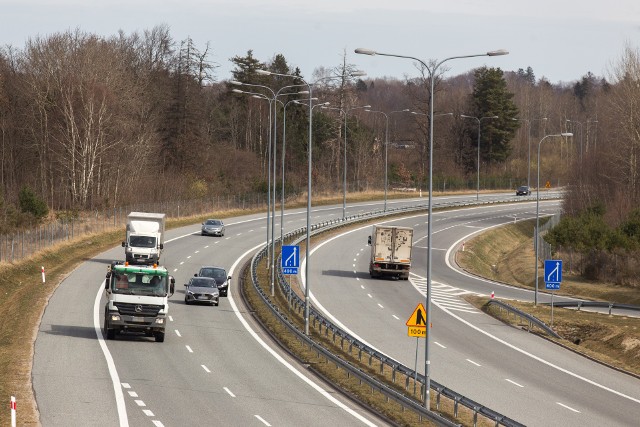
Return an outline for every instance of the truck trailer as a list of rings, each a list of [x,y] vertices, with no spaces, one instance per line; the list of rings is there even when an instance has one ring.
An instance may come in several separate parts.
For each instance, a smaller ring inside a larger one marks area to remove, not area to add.
[[[369,272],[371,277],[389,277],[408,280],[411,266],[411,258],[413,231],[410,227],[374,225],[371,234],[368,239],[368,243],[371,247],[371,253],[369,267]]]
[[[125,261],[131,264],[141,264],[148,265],[160,263],[160,256],[164,245],[165,225],[165,213],[132,212],[127,216],[126,233],[125,240],[121,243],[125,250]]]

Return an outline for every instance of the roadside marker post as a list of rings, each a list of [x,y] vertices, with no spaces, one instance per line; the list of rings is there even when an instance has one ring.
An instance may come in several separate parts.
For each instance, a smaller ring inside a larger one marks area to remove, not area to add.
[[[492,299],[494,299],[495,296],[494,291],[492,291],[490,297]]]
[[[45,270],[44,266],[41,267],[42,278],[42,282],[44,285],[45,281]]]
[[[15,396],[11,396],[11,427],[16,427],[16,400]]]

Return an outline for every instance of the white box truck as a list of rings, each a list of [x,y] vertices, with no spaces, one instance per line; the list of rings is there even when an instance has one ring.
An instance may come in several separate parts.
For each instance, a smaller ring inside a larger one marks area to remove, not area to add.
[[[173,295],[175,287],[175,280],[168,272],[166,268],[157,266],[132,266],[119,262],[113,262],[107,272],[105,284],[105,292],[107,301],[104,308],[104,319],[103,328],[106,339],[114,339],[118,333],[129,332],[143,333],[147,336],[153,336],[157,342],[164,342],[168,312],[168,298]]]
[[[369,272],[372,278],[385,276],[408,280],[411,264],[411,255],[412,247],[413,229],[409,227],[374,225],[371,234],[368,239],[368,243],[371,247],[371,253],[369,267]]]
[[[126,233],[126,237],[122,244],[125,249],[125,260],[131,264],[142,264],[146,265],[159,264],[161,252],[164,246],[165,224],[165,213],[132,212],[127,216]]]

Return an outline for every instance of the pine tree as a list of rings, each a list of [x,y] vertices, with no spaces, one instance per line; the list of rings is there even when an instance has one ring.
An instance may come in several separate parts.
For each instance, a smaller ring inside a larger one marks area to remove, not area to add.
[[[508,91],[506,82],[503,75],[503,71],[499,68],[493,68],[481,67],[474,72],[475,82],[471,101],[475,116],[479,118],[483,117],[498,116],[497,119],[483,121],[481,129],[480,154],[482,160],[488,163],[504,163],[509,156],[512,149],[511,142],[519,126],[519,121],[513,120],[518,114],[518,109],[512,99],[514,95]],[[476,145],[478,128],[476,125],[471,132],[473,136],[473,145]]]

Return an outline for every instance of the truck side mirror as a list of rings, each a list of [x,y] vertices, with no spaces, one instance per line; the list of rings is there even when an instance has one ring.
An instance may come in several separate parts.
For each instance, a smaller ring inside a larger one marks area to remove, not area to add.
[[[125,247],[126,246],[126,242],[124,241],[121,243],[122,247]]]
[[[164,246],[162,242],[159,246],[160,249],[163,249],[163,245]]]
[[[232,276],[230,274],[227,279],[227,280],[231,280]]]
[[[198,277],[198,273],[196,273],[195,272],[194,277]]]
[[[169,296],[171,296],[174,294],[175,290],[175,280],[173,276],[169,276],[170,286],[170,292]]]
[[[105,280],[105,290],[107,290],[108,292],[109,288],[109,280]]]
[[[368,236],[368,245],[371,245],[371,236]]]

